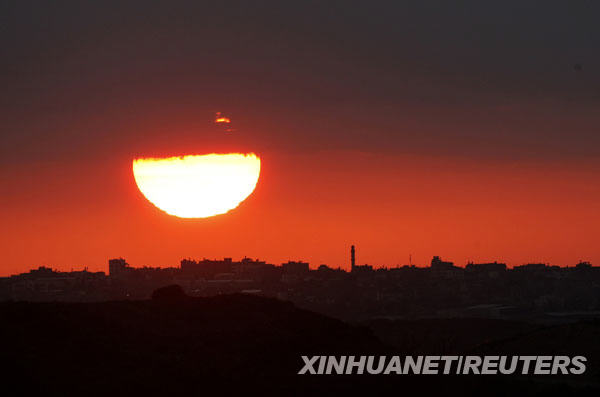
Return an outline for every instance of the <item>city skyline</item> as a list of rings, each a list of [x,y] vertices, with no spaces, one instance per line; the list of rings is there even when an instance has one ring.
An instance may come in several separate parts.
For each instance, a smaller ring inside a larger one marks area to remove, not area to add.
[[[287,264],[294,263],[305,264],[309,270],[317,270],[323,266],[336,270],[352,273],[354,268],[370,267],[374,270],[380,269],[385,270],[411,267],[424,269],[432,267],[431,261],[438,259],[445,263],[451,264],[453,268],[464,269],[470,265],[481,265],[496,264],[504,266],[508,269],[530,265],[544,265],[548,267],[570,268],[583,265],[595,267],[594,263],[584,259],[580,259],[572,263],[551,263],[539,261],[533,261],[522,263],[507,263],[497,260],[484,261],[468,260],[464,263],[457,263],[447,257],[435,255],[430,260],[423,262],[414,262],[410,255],[407,263],[386,264],[362,263],[356,260],[355,246],[352,244],[350,254],[346,263],[341,264],[313,263],[302,258],[289,258],[284,261],[271,261],[265,258],[249,256],[245,255],[236,261],[233,256],[226,256],[218,258],[202,256],[192,257],[182,257],[179,261],[179,265],[173,264],[164,264],[157,266],[149,264],[133,264],[128,262],[126,258],[120,256],[108,259],[103,265],[91,266],[83,264],[78,267],[72,265],[69,270],[47,264],[33,265],[24,272],[0,276],[4,277],[22,274],[41,268],[59,272],[75,272],[84,271],[109,273],[109,263],[114,260],[121,260],[133,269],[170,269],[177,268],[183,261],[206,262],[222,262],[226,261],[241,262],[246,261],[262,263],[270,266],[281,267]]]
[[[98,272],[87,269],[62,272],[46,267],[42,267],[8,277],[0,277],[0,301],[58,301],[69,302],[138,301],[155,297],[155,290],[178,296],[206,297],[235,294],[258,295],[291,302],[303,308],[346,320],[356,320],[390,316],[394,318],[461,317],[479,316],[509,320],[525,319],[549,323],[563,319],[586,318],[597,315],[599,302],[597,293],[600,268],[584,261],[568,267],[550,266],[540,263],[532,263],[508,268],[503,262],[469,263],[461,268],[444,258],[434,256],[427,267],[410,266],[377,268],[356,261],[355,245],[347,251],[351,269],[345,269],[322,265],[310,268],[308,262],[292,260],[276,265],[262,260],[245,257],[239,260],[228,257],[221,259],[182,259],[178,265],[163,268],[133,266],[123,257],[108,259],[108,267]]]

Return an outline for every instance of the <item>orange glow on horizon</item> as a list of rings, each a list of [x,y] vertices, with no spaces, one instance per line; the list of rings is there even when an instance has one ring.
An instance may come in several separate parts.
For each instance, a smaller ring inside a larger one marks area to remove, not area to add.
[[[532,262],[543,262],[558,266],[575,265],[580,259],[600,265],[600,247],[597,242],[597,226],[600,222],[600,164],[594,160],[581,159],[568,164],[534,161],[514,163],[425,156],[387,155],[350,151],[278,152],[262,148],[259,155],[261,160],[260,181],[240,207],[227,215],[186,221],[158,210],[143,198],[132,174],[132,160],[141,157],[169,158],[162,153],[186,154],[217,153],[251,153],[240,149],[193,151],[170,147],[164,151],[143,150],[154,155],[117,154],[101,159],[66,158],[56,163],[19,162],[5,168],[3,178],[7,194],[0,197],[3,225],[0,276],[19,273],[43,265],[66,271],[88,266],[90,270],[106,271],[106,258],[122,256],[135,265],[174,266],[183,258],[255,257],[276,265],[291,260],[305,260],[316,268],[321,264],[349,269],[349,244],[357,245],[357,263],[392,267],[411,263],[426,267],[434,254],[463,267],[468,262],[505,262],[509,267]]]
[[[235,208],[254,191],[260,174],[260,158],[253,153],[247,154],[234,153],[226,154],[213,154],[203,155],[188,155],[180,157],[160,158],[139,158],[133,160],[133,172],[138,188],[151,203],[168,214],[183,218],[203,218],[226,213]]]

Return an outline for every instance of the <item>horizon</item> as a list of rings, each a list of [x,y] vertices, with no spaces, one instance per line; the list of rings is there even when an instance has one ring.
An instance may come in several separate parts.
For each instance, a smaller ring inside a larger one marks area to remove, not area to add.
[[[129,263],[126,258],[120,256],[106,259],[105,270],[101,266],[95,267],[91,267],[88,265],[83,265],[67,267],[69,269],[55,267],[50,264],[33,265],[28,269],[19,273],[9,274],[10,275],[0,274],[0,277],[8,277],[27,273],[42,268],[47,268],[57,272],[78,272],[83,271],[108,273],[108,261],[115,259],[123,259],[134,269],[142,269],[146,268],[161,269],[176,269],[181,267],[180,262],[187,259],[198,262],[205,261],[212,261],[216,262],[231,259],[235,262],[239,262],[246,258],[257,262],[261,261],[276,267],[280,267],[289,262],[300,262],[309,264],[309,270],[318,270],[319,267],[324,265],[333,270],[340,270],[349,273],[351,272],[351,264],[341,265],[335,265],[324,263],[317,264],[301,259],[288,259],[285,261],[270,261],[263,258],[257,257],[244,256],[237,261],[232,257],[215,258],[199,257],[191,258],[189,257],[181,258],[178,264],[166,264],[158,265]],[[573,268],[580,264],[588,264],[594,267],[598,267],[594,263],[586,260],[580,260],[575,263],[563,264],[557,264],[535,261],[518,264],[514,263],[512,264],[496,260],[488,261],[468,261],[463,264],[452,261],[451,258],[436,255],[431,258],[438,256],[441,260],[452,262],[453,266],[461,269],[465,269],[467,265],[472,264],[476,265],[494,263],[506,265],[506,269],[512,269],[516,267],[537,264],[543,264],[548,267]],[[407,267],[414,268],[431,268],[430,260],[429,263],[424,264],[420,263],[404,264],[383,264],[357,263],[357,266],[371,265],[374,270],[389,270]]]

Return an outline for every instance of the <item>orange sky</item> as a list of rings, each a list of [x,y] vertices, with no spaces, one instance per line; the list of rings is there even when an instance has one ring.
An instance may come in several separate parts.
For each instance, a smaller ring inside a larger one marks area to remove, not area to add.
[[[426,265],[435,254],[464,266],[466,261],[505,261],[510,265],[533,261],[567,265],[586,259],[600,266],[600,245],[596,241],[600,200],[600,111],[599,2],[532,3],[524,2],[480,2],[458,5],[448,2],[387,2],[374,5],[370,2],[131,2],[13,2],[1,9],[0,116],[2,122],[0,220],[0,274],[7,275],[41,265],[106,270],[107,258],[123,256],[133,265],[177,265],[181,258],[259,257],[273,263],[296,259],[347,267],[349,246],[356,243],[358,263],[394,265],[409,262]],[[204,154],[212,152],[255,152],[261,156],[261,177],[255,192],[236,211],[210,219],[184,220],[161,213],[140,194],[132,177],[131,162],[136,157]],[[217,111],[232,121],[230,127],[214,128]]]
[[[572,266],[580,259],[600,263],[600,251],[595,230],[600,218],[600,185],[597,166],[582,164],[553,164],[461,161],[450,157],[383,156],[353,151],[323,151],[310,154],[263,154],[261,178],[253,195],[229,214],[206,219],[182,219],[166,215],[144,199],[135,184],[131,170],[131,158],[125,157],[49,162],[24,161],[20,166],[4,167],[1,175],[7,194],[2,195],[0,214],[3,220],[0,272],[4,275],[25,271],[35,266],[46,265],[65,270],[87,266],[93,270],[107,270],[107,258],[122,256],[135,266],[176,266],[181,258],[258,257],[277,264],[290,259],[308,260],[314,267],[322,263],[347,268],[349,244],[357,244],[357,262],[378,265],[406,264],[410,254],[415,264],[427,264],[433,255],[440,255],[461,265],[468,261],[505,261],[510,265],[533,261]]]

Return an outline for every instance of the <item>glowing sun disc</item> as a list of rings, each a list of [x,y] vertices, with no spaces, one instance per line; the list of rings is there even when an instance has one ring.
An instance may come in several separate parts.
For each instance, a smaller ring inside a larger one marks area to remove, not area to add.
[[[253,192],[258,181],[260,170],[260,158],[253,154],[230,153],[225,154],[189,155],[181,157],[159,158],[139,158],[133,160],[133,172],[136,183],[139,189],[148,200],[160,209],[171,215],[183,218],[202,218],[226,213],[235,208]]]

